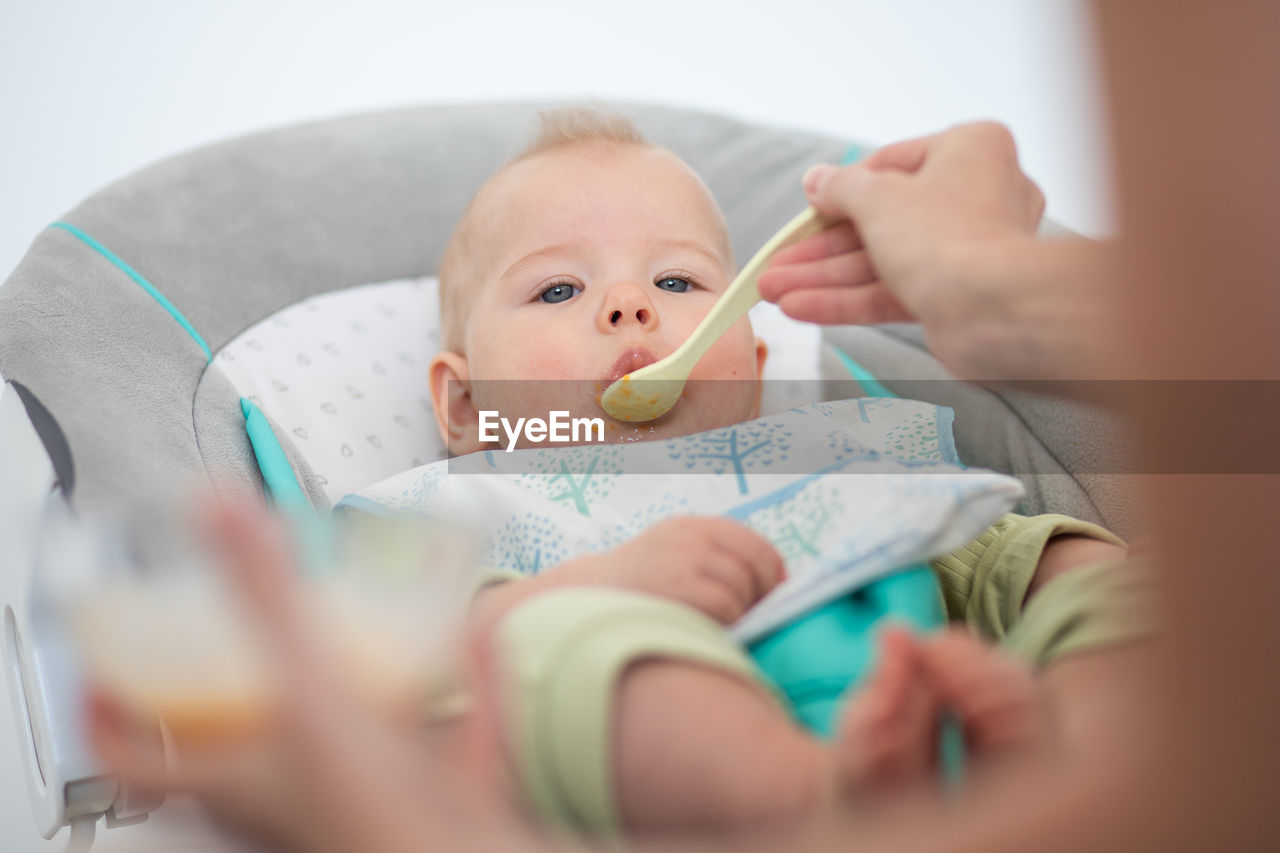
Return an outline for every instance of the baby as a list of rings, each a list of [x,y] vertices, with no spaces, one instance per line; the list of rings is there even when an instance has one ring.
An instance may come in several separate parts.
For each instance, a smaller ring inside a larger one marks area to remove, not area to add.
[[[1039,694],[1028,669],[960,632],[922,641],[900,631],[885,634],[879,668],[847,706],[836,741],[826,744],[798,727],[734,644],[713,626],[731,624],[785,576],[783,561],[766,539],[728,519],[685,517],[657,525],[608,554],[580,558],[534,577],[487,587],[475,599],[475,620],[493,635],[506,670],[507,742],[529,798],[545,814],[579,825],[641,829],[728,825],[811,814],[846,791],[873,792],[886,782],[926,776],[936,763],[937,718],[944,709],[960,717],[975,755],[1043,728]],[[491,409],[512,420],[560,410],[605,419],[607,440],[671,438],[757,418],[766,350],[745,317],[718,340],[698,363],[685,396],[669,414],[643,425],[612,421],[598,405],[599,391],[620,376],[666,356],[683,342],[730,284],[735,266],[724,218],[706,186],[676,154],[645,141],[625,119],[580,110],[544,115],[542,132],[530,147],[491,176],[468,206],[445,252],[440,272],[444,348],[430,364],[429,383],[439,427],[453,455],[493,448],[481,441],[478,412]],[[935,563],[951,614],[962,617],[980,596],[1002,595],[1015,621],[1025,598],[1065,568],[1124,556],[1120,541],[1097,527],[1057,517],[1034,520],[1009,515],[965,550]],[[528,742],[549,733],[522,731],[520,706],[538,701],[543,684],[530,674],[528,636],[513,627],[532,607],[558,596],[586,615],[656,636],[594,672],[584,661],[577,687],[607,696],[600,708],[572,709],[581,722],[564,736],[582,745],[551,752]],[[978,624],[997,637],[1010,626]]]

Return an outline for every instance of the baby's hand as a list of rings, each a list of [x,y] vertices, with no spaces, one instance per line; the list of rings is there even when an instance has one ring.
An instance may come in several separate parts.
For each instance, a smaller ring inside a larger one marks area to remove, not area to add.
[[[555,570],[516,582],[494,585],[477,595],[472,622],[481,634],[522,601],[545,590],[570,586],[608,586],[633,590],[679,601],[726,625],[735,621],[786,577],[783,560],[770,543],[746,527],[722,517],[681,517],[662,522],[610,552],[579,557],[557,566]]]
[[[782,558],[769,542],[751,530],[729,519],[714,517],[681,517],[662,522],[606,555],[599,557],[604,582],[682,602],[727,625],[735,621],[786,577]]]

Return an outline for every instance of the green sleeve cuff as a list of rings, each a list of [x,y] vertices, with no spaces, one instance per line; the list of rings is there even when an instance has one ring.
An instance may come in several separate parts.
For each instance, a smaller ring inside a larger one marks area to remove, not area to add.
[[[1124,541],[1098,525],[1061,515],[1043,515],[1031,517],[1008,513],[974,540],[931,564],[941,583],[949,619],[964,621],[972,630],[991,639],[1002,640],[1022,618],[1022,605],[1046,544],[1055,536],[1068,535],[1086,536],[1123,547]]]
[[[476,575],[472,597],[478,594],[487,588],[512,581],[524,579],[530,576],[514,570],[491,568],[486,567],[480,570]]]
[[[1052,579],[1030,600],[1020,622],[1008,633],[1003,646],[1039,669],[1069,655],[1100,650],[1144,639],[1156,633],[1157,627],[1153,590],[1147,565],[1143,561],[1130,558],[1093,564],[1066,572]]]

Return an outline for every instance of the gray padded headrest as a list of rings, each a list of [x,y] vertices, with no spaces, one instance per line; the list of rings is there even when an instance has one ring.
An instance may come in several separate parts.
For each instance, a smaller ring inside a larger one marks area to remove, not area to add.
[[[525,142],[537,110],[556,105],[521,103],[414,107],[291,127],[219,143],[162,161],[97,192],[62,218],[117,259],[118,264],[64,227],[44,230],[0,291],[0,375],[23,384],[59,424],[69,443],[76,476],[75,499],[81,506],[127,504],[216,479],[232,488],[260,488],[234,389],[207,359],[239,332],[277,310],[310,295],[364,283],[432,273],[454,223],[480,182]],[[736,252],[745,257],[804,205],[799,176],[814,161],[839,161],[848,143],[703,113],[646,105],[620,105],[648,137],[675,150],[701,174],[725,210]],[[295,452],[290,454],[313,501],[325,503]],[[140,283],[145,281],[171,304],[172,313]]]
[[[236,492],[261,491],[261,479],[245,434],[237,392],[208,356],[264,317],[309,296],[361,284],[433,273],[452,227],[478,185],[526,141],[536,112],[556,104],[513,103],[414,107],[290,127],[219,143],[162,161],[97,192],[40,235],[0,291],[0,375],[24,387],[24,400],[37,404],[46,430],[58,429],[73,500],[81,506],[140,506],[209,482]],[[746,258],[805,203],[799,177],[812,162],[839,162],[850,143],[698,112],[648,105],[620,105],[647,137],[676,151],[700,173],[724,209],[738,258]],[[1060,511],[1126,529],[1125,491],[1108,479],[1071,474],[1091,457],[1070,450],[1080,434],[1106,435],[1093,414],[1064,404],[1013,398],[949,382],[933,401],[957,407],[957,444],[966,462],[1020,475],[1030,488],[1026,511]],[[877,373],[926,377],[946,375],[909,330],[834,329],[826,339]],[[275,431],[312,503],[328,504],[316,478],[286,434]],[[830,393],[852,394],[846,383]]]

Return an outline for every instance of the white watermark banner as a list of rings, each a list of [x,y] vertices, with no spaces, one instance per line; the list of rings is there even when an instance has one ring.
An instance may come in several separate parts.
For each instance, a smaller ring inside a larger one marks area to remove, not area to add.
[[[523,440],[530,444],[551,443],[568,444],[599,443],[605,440],[605,423],[603,418],[572,417],[568,410],[552,410],[546,419],[535,417],[517,417],[513,422],[494,410],[483,410],[478,413],[478,435],[482,443],[504,443],[504,437],[499,435],[499,426],[505,437],[505,452],[512,452]]]

